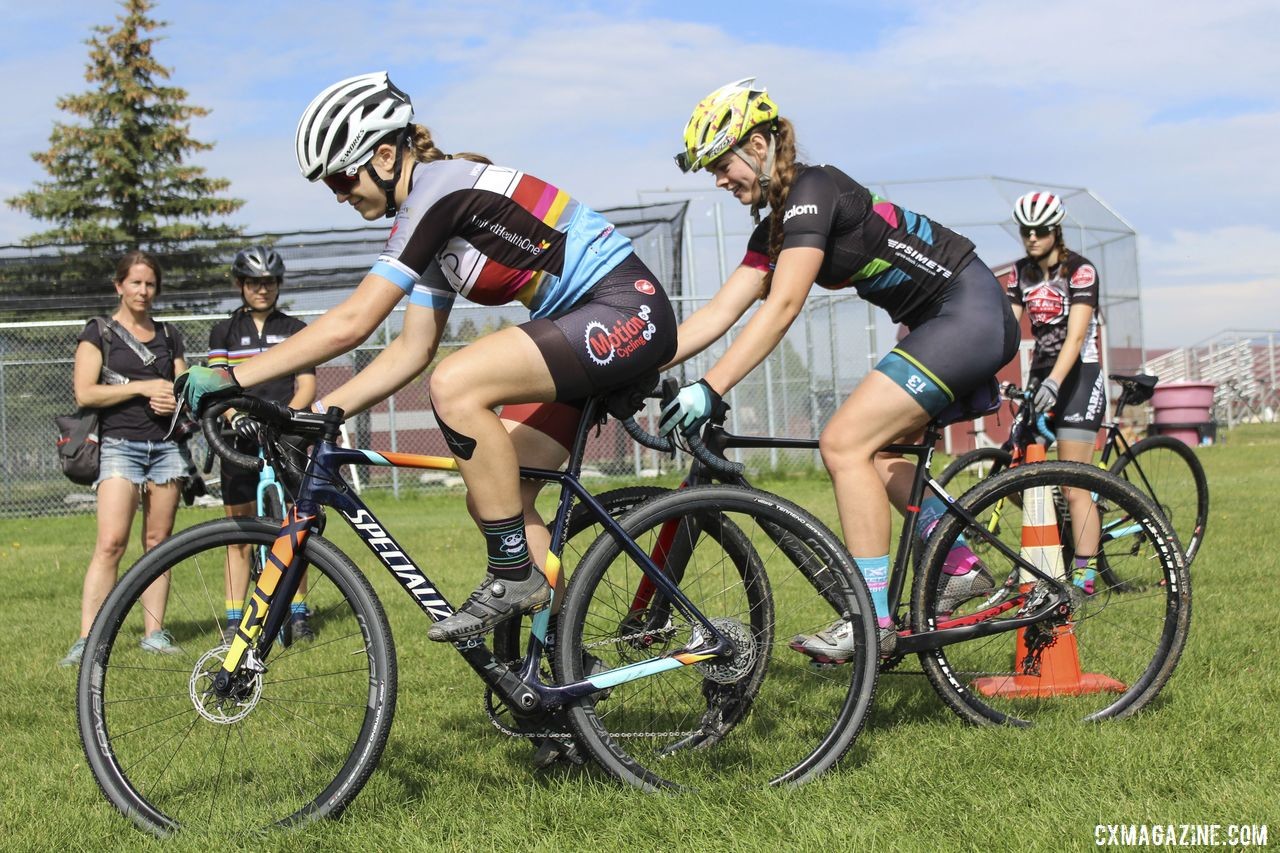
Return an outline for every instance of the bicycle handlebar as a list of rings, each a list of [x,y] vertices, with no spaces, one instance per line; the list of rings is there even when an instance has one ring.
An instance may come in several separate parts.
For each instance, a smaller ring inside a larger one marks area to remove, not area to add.
[[[294,413],[284,405],[251,396],[241,396],[211,403],[202,414],[200,422],[203,433],[211,449],[226,463],[245,470],[257,472],[261,471],[264,463],[262,456],[240,453],[225,437],[222,430],[223,416],[229,409],[234,409],[262,423],[280,429],[290,426],[294,421]]]
[[[689,452],[700,462],[725,479],[737,479],[745,472],[745,465],[730,461],[716,454],[707,447],[700,435],[695,434],[685,437]],[[652,434],[639,425],[633,416],[622,420],[625,431],[640,445],[660,452],[671,453],[676,449],[676,444],[671,438]]]
[[[744,464],[730,461],[710,450],[704,442],[701,435],[696,435],[687,436],[688,449],[697,460],[723,477],[732,479],[741,477],[747,468]]]

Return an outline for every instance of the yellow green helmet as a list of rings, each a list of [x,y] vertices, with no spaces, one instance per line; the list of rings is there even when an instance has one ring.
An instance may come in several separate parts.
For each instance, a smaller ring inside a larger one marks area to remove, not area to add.
[[[779,110],[763,87],[754,87],[755,77],[748,77],[720,87],[699,102],[688,121],[684,133],[684,151],[675,156],[676,164],[685,172],[696,172],[738,144],[750,130],[762,124],[774,122],[779,117]]]

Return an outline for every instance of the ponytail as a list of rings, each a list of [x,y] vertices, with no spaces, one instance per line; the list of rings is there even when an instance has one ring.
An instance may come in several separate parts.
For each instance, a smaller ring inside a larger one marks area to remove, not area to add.
[[[408,146],[415,160],[422,163],[428,163],[442,160],[463,159],[489,165],[493,162],[483,155],[471,152],[461,152],[454,154],[447,154],[443,152],[435,145],[430,131],[424,126],[417,124],[410,124],[408,128],[410,132]]]

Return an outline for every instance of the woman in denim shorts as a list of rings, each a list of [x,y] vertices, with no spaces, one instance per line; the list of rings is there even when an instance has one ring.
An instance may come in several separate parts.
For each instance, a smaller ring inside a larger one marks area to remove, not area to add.
[[[77,405],[99,409],[101,438],[100,473],[94,485],[97,493],[97,538],[83,586],[80,635],[60,664],[64,666],[78,665],[94,617],[114,585],[139,503],[143,508],[142,545],[146,552],[171,534],[186,468],[176,442],[165,439],[176,404],[172,391],[172,378],[186,369],[182,342],[177,330],[151,319],[149,310],[161,287],[161,270],[155,257],[137,250],[124,256],[118,263],[113,283],[121,301],[111,320],[134,337],[155,358],[149,365],[111,329],[106,365],[98,322],[90,321],[78,337],[74,366],[74,391]],[[167,578],[156,581],[144,594],[145,615],[141,649],[158,654],[177,654],[182,651],[162,625],[169,586]]]

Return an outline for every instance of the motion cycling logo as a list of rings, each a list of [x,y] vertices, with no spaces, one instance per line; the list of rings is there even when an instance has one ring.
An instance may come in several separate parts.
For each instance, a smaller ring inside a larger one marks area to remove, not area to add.
[[[613,362],[615,358],[626,358],[646,344],[656,332],[656,325],[649,321],[651,310],[647,304],[642,304],[637,316],[615,322],[612,329],[597,321],[591,321],[586,324],[584,338],[586,353],[593,363],[603,367]]]

